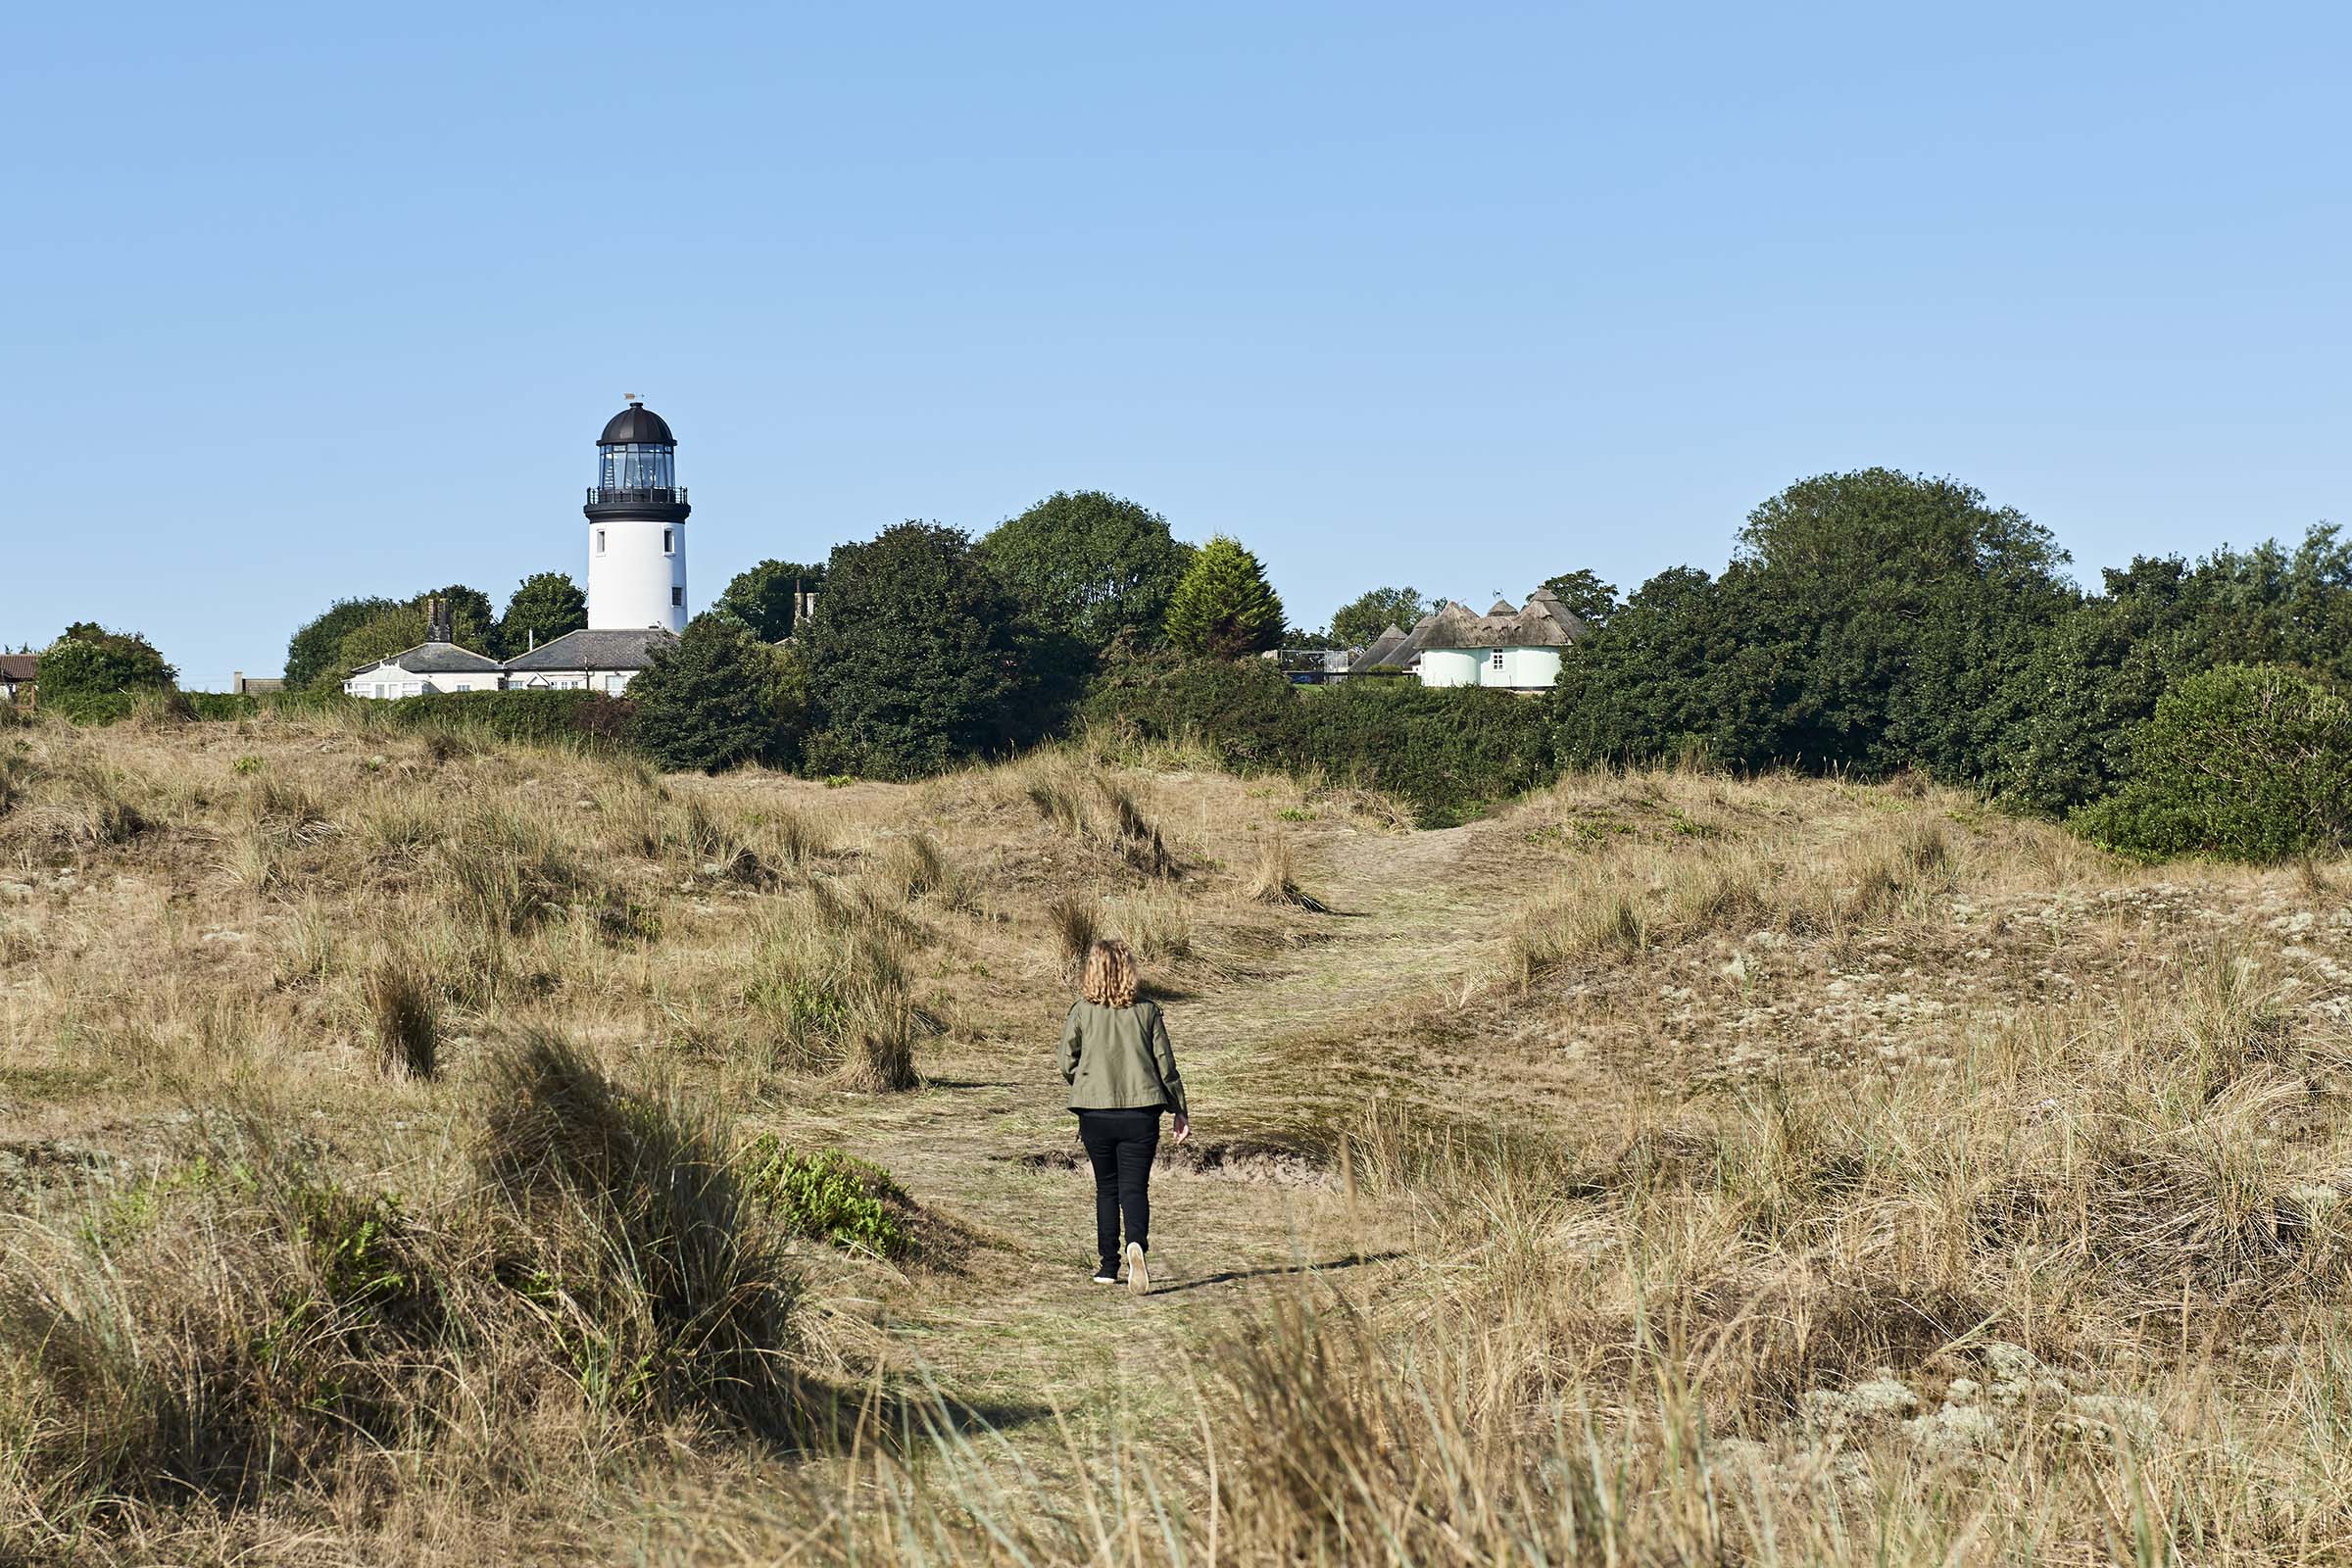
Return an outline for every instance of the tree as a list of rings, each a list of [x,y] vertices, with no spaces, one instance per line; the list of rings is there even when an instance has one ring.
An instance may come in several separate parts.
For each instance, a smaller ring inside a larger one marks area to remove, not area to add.
[[[418,605],[396,605],[373,615],[348,631],[340,642],[332,667],[319,680],[320,687],[332,689],[356,670],[424,643],[428,630],[426,612]]]
[[[312,683],[320,689],[333,690],[354,670],[422,644],[429,635],[428,604],[435,596],[446,600],[450,606],[452,639],[458,646],[492,654],[499,646],[487,596],[461,584],[420,594],[404,603],[372,601],[382,607],[348,628],[338,642],[332,659]]]
[[[1946,780],[1974,781],[1989,754],[1992,695],[2025,663],[2036,641],[2080,597],[2059,573],[2067,559],[2046,530],[2013,508],[1991,508],[1980,492],[1958,481],[1876,468],[1802,480],[1751,512],[1729,580],[1747,619],[1740,635],[1793,680],[1790,690],[1776,696],[1745,749],[1752,760],[1794,760],[1879,773],[1913,764]]]
[[[1125,632],[1144,648],[1158,642],[1169,600],[1195,553],[1192,547],[1174,539],[1163,516],[1136,503],[1101,491],[1056,492],[991,531],[976,544],[976,555],[1005,584],[1026,620],[1044,632],[1064,634],[1098,655]]]
[[[586,604],[583,592],[567,573],[547,570],[522,579],[511,597],[496,629],[496,656],[513,659],[540,645],[586,626]]]
[[[1618,605],[1616,586],[1600,579],[1591,570],[1581,568],[1546,579],[1541,586],[1551,593],[1591,630],[1596,630],[1605,624]]]
[[[768,560],[735,576],[711,610],[738,619],[763,642],[778,643],[792,634],[794,627],[794,595],[799,589],[815,590],[821,586],[825,570],[823,565]]]
[[[93,622],[72,624],[60,638],[37,657],[35,676],[41,703],[77,718],[100,710],[113,701],[142,692],[172,690],[178,673],[150,643],[137,634],[111,632]]]
[[[1361,647],[1371,644],[1392,624],[1408,630],[1435,607],[1424,602],[1417,589],[1409,586],[1400,588],[1386,587],[1370,590],[1334,612],[1330,625],[1330,639],[1341,647]]]
[[[1959,482],[1872,469],[1802,480],[1751,512],[1735,563],[1717,580],[1686,567],[1655,577],[1567,660],[1555,693],[1564,754],[1581,760],[1655,758],[1697,747],[1729,766],[1846,767],[1873,774],[1912,765],[1956,782],[1984,777],[1998,724],[1993,701],[2078,597],[2057,571],[2066,559],[2045,531],[2013,509],[1990,509],[1980,493]]]
[[[336,686],[349,671],[339,665],[343,639],[360,625],[382,612],[398,609],[398,602],[387,598],[368,597],[337,600],[324,612],[300,627],[290,639],[282,676],[289,691],[319,685]]]
[[[812,766],[874,777],[908,778],[939,772],[966,759],[1000,753],[1034,727],[1035,684],[1024,660],[1012,600],[999,578],[978,562],[966,534],[947,526],[911,520],[885,530],[869,543],[841,545],[832,552],[818,611],[795,642],[805,661],[816,724],[808,750]]]
[[[2179,557],[2135,559],[2128,568],[2105,571],[2103,592],[2084,600],[2054,624],[1992,700],[1987,783],[2008,802],[2055,814],[2107,795],[2130,772],[2129,740],[2134,726],[2149,718],[2168,688],[2193,675],[2228,663],[2268,663],[2305,667],[2352,682],[2352,548],[2332,526],[2320,525],[2292,551],[2273,540],[2240,552],[2225,548],[2191,564]]]
[[[1731,573],[1719,580],[1696,568],[1679,565],[1660,573],[1642,586],[1599,632],[1566,656],[1550,698],[1559,722],[1558,747],[1564,760],[1584,764],[1643,762],[1694,754],[1734,765],[1755,765],[1766,716],[1792,694],[1776,653],[1750,643],[1740,579]]]
[[[677,642],[656,648],[649,665],[631,681],[627,694],[634,707],[636,743],[664,770],[712,772],[750,760],[791,761],[807,717],[806,687],[790,655],[767,646],[737,619],[709,612],[692,620]]]
[[[1231,659],[1276,647],[1284,634],[1285,614],[1281,602],[1267,582],[1259,560],[1231,536],[1217,535],[1201,548],[1170,598],[1165,622],[1166,639],[1179,651],[1193,657]]]

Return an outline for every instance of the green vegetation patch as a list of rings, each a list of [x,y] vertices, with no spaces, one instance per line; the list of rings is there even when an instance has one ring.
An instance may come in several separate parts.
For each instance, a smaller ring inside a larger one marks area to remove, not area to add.
[[[918,1247],[914,1224],[919,1211],[912,1198],[881,1167],[832,1149],[804,1152],[785,1147],[773,1134],[762,1134],[745,1147],[740,1157],[746,1194],[775,1216],[790,1234],[895,1260],[910,1256]]]

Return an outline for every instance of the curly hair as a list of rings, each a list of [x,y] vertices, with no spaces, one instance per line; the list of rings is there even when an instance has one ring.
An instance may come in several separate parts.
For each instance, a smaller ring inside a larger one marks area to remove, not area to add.
[[[1112,938],[1100,940],[1093,944],[1083,977],[1082,994],[1087,1001],[1102,1005],[1124,1008],[1133,1005],[1138,993],[1140,980],[1137,959],[1131,948],[1123,941]]]

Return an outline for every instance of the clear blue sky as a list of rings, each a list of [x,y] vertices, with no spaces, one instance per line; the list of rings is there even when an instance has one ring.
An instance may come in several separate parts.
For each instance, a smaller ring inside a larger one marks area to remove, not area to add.
[[[1586,564],[1627,589],[1671,564],[1719,566],[1747,509],[1799,475],[1873,464],[1959,475],[2054,528],[2085,578],[2132,554],[2243,543],[2352,513],[2346,12],[2315,6],[1550,7],[1348,6],[29,6],[11,18],[0,84],[10,220],[0,251],[11,477],[0,491],[0,643],[45,642],[72,617],[147,631],[196,686],[278,668],[288,631],[333,597],[468,581],[503,597],[529,570],[585,568],[581,500],[600,424],[637,390],[679,430],[698,608],[760,557],[808,558],[910,515],[981,530],[1055,488],[1104,487],[1153,506],[1187,538],[1231,530],[1259,552],[1298,623],[1383,582],[1476,600]]]

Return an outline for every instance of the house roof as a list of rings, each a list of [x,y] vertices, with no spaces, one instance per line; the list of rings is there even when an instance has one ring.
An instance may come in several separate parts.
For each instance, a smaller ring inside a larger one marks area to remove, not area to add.
[[[1352,674],[1368,670],[1377,664],[1396,646],[1404,640],[1406,633],[1392,622],[1375,640],[1359,653],[1348,667],[1348,673]]]
[[[0,679],[15,683],[32,682],[35,678],[38,655],[30,654],[0,654]]]
[[[505,667],[512,672],[577,670],[640,670],[650,665],[654,649],[675,642],[675,635],[662,627],[626,629],[582,629],[539,645],[536,649],[508,661]]]
[[[498,662],[452,643],[428,642],[352,671],[354,676],[381,668],[395,666],[412,673],[495,673],[502,667]]]
[[[1555,596],[1540,589],[1523,609],[1515,610],[1502,600],[1485,616],[1476,615],[1457,603],[1449,603],[1416,629],[1423,647],[1433,649],[1480,649],[1505,647],[1567,647],[1583,637],[1585,627],[1580,619],[1562,606]]]
[[[1421,652],[1437,617],[1432,614],[1423,616],[1404,637],[1377,661],[1362,666],[1366,670],[1400,670],[1408,668]]]

